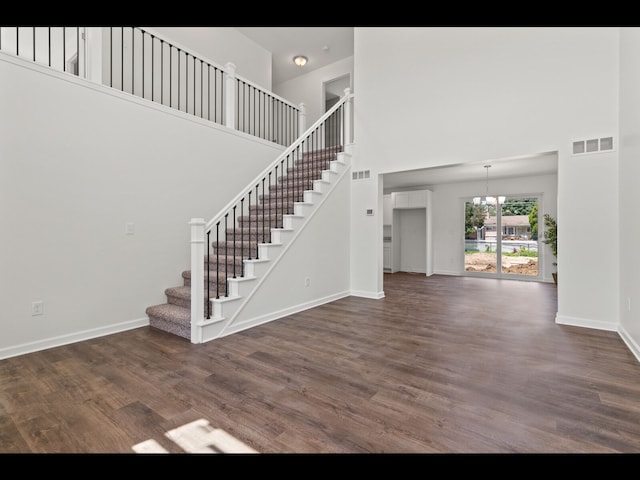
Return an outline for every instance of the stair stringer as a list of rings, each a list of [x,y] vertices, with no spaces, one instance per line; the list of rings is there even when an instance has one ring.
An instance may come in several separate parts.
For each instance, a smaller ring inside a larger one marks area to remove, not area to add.
[[[242,278],[229,279],[230,296],[218,299],[212,299],[212,318],[195,325],[200,331],[198,337],[203,343],[244,330],[311,307],[349,295],[348,289],[338,295],[316,303],[274,313],[253,318],[241,318],[241,315],[256,293],[267,280],[286,253],[323,205],[331,196],[335,189],[345,178],[350,179],[350,153],[339,152],[336,160],[330,162],[330,170],[323,171],[322,180],[314,180],[314,190],[304,191],[304,202],[296,202],[294,206],[295,210],[293,215],[285,215],[284,228],[286,239],[281,238],[280,243],[260,243],[260,260],[243,260],[250,274]],[[278,233],[284,230],[273,228],[272,233],[278,238]]]

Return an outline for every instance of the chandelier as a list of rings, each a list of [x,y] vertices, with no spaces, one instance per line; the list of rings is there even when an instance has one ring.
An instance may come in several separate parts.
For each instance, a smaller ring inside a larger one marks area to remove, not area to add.
[[[489,195],[489,169],[492,165],[485,165],[484,167],[486,170],[486,190],[484,198],[479,196],[473,198],[473,203],[476,205],[489,205],[494,206],[497,204],[503,204],[505,200],[505,196],[497,196],[499,197]]]

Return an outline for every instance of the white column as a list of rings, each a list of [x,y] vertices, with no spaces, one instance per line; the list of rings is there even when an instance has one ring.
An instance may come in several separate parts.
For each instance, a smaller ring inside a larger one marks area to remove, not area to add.
[[[299,109],[298,132],[298,137],[302,135],[306,130],[306,107],[304,103],[300,103],[299,105]]]
[[[344,138],[343,145],[346,145],[352,143],[352,109],[352,100],[350,97],[350,88],[345,88],[344,92],[346,97],[349,97],[345,103],[345,115]]]
[[[225,105],[224,125],[232,129],[235,129],[235,110],[236,88],[235,64],[228,62],[225,66],[226,73],[225,78],[224,107]]]
[[[196,325],[204,319],[204,267],[205,251],[204,247],[205,239],[205,222],[203,218],[194,218],[188,223],[191,227],[191,343],[201,343],[200,333],[199,329],[194,327]]]

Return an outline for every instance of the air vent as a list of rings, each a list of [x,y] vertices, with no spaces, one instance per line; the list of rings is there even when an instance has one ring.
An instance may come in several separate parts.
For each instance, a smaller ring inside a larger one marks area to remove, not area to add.
[[[353,171],[352,174],[352,180],[356,180],[369,179],[370,177],[370,170],[365,170],[361,171]]]
[[[573,142],[573,154],[576,155],[588,153],[595,153],[605,151],[613,151],[613,137],[603,137],[600,138],[576,141]]]

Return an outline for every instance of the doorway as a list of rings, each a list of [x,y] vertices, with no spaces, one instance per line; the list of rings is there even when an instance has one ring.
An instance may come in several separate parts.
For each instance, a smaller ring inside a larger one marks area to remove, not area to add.
[[[394,223],[397,223],[398,253],[398,260],[399,270],[403,272],[426,274],[426,262],[427,241],[426,230],[426,218],[425,209],[399,209],[395,211],[394,219]]]
[[[332,107],[344,96],[344,90],[350,87],[350,75],[348,74],[323,83],[324,113]],[[341,134],[341,124],[342,120],[339,115],[334,115],[325,121],[325,142],[328,147],[341,145],[342,141]]]

